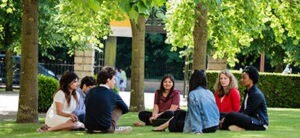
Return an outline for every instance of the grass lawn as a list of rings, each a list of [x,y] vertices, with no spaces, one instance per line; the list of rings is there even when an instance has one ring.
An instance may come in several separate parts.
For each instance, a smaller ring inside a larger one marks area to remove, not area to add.
[[[279,138],[300,138],[300,109],[273,108],[268,109],[270,123],[268,131],[252,131],[234,132],[224,131],[218,130],[216,133],[200,135],[179,133],[161,132],[151,132],[152,126],[142,127],[133,127],[133,131],[129,133],[125,134],[88,134],[83,131],[66,131],[56,132],[38,133],[34,131],[42,124],[19,124],[15,123],[15,120],[9,120],[0,122],[0,138],[9,137],[11,138],[16,137],[61,137],[59,138],[68,137],[72,137],[76,136],[83,137],[103,137],[111,138],[120,137],[124,138],[135,137],[140,138],[145,137],[149,138],[166,137],[175,138],[182,137],[180,138],[201,137],[226,138],[228,137],[239,138],[251,138],[255,137],[258,138],[262,137]],[[120,125],[132,126],[132,122],[138,121],[137,114],[132,112],[127,114],[121,118]],[[40,118],[40,121],[43,122],[45,118]]]

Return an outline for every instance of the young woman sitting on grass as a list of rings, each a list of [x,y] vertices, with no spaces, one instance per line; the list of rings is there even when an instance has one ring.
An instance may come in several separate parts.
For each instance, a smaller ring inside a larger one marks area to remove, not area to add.
[[[59,91],[56,92],[54,96],[52,105],[51,106],[48,110],[46,114],[45,123],[41,128],[37,129],[38,132],[56,131],[63,130],[67,130],[84,128],[84,124],[78,121],[78,117],[74,114],[72,113],[75,109],[78,103],[79,96],[80,95],[76,93],[76,89],[78,84],[78,77],[75,73],[71,72],[66,72],[61,78],[59,83],[60,85]]]
[[[266,101],[264,95],[261,91],[256,85],[258,81],[259,77],[259,76],[258,72],[256,68],[252,66],[247,66],[243,71],[241,81],[242,86],[246,87],[244,99],[240,112],[233,112],[226,115],[223,123],[221,126],[222,129],[227,129],[231,131],[253,130],[266,130],[268,127],[268,121],[267,106]]]
[[[170,132],[183,132],[199,134],[206,133],[214,133],[218,129],[219,121],[219,112],[215,100],[213,93],[207,88],[207,79],[204,70],[195,70],[192,75],[190,81],[189,88],[190,88],[188,96],[188,108],[187,112],[182,110],[176,111],[174,117],[167,122],[153,129],[153,131],[164,131],[167,127]]]
[[[160,125],[169,120],[174,115],[174,111],[178,110],[180,106],[180,91],[178,90],[174,90],[175,84],[174,77],[171,75],[165,75],[162,80],[160,84],[160,89],[155,92],[155,94],[153,112],[145,111],[141,111],[139,114],[139,119],[143,122],[135,122],[134,125],[137,126],[151,125],[156,126]]]
[[[238,86],[237,81],[233,74],[228,70],[224,70],[219,73],[218,77],[214,86],[214,90],[215,90],[214,94],[216,101],[220,114],[220,123],[222,123],[222,121],[225,115],[231,112],[238,112],[240,109],[240,94],[238,90]]]

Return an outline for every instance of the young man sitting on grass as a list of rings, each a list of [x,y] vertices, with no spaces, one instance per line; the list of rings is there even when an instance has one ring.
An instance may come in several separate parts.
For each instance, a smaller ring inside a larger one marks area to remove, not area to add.
[[[118,127],[118,122],[121,115],[128,112],[128,107],[118,94],[116,94],[113,90],[115,83],[115,75],[116,73],[114,69],[110,67],[103,67],[99,73],[97,77],[97,82],[98,86],[91,88],[85,99],[86,110],[85,125],[88,133],[104,133],[125,132],[129,132],[133,129],[130,127]]]

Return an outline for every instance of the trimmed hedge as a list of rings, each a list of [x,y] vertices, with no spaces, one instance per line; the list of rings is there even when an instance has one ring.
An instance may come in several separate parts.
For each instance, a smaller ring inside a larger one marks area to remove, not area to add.
[[[259,73],[260,77],[258,82],[258,86],[264,94],[267,101],[268,108],[269,107],[277,107],[296,108],[300,108],[300,75],[290,74],[286,75],[279,73]],[[208,88],[213,91],[213,86],[215,82],[219,72],[215,71],[207,71],[208,83]],[[239,89],[241,96],[241,101],[242,103],[245,88],[241,85],[240,80],[241,76],[241,72],[237,72],[233,71],[232,73],[234,74],[238,81],[239,85]]]
[[[55,79],[55,78],[42,75],[39,74],[38,77],[38,93],[39,91],[38,100],[38,111],[41,112],[46,112],[51,105],[52,103],[54,94],[57,90],[59,86],[58,80]]]

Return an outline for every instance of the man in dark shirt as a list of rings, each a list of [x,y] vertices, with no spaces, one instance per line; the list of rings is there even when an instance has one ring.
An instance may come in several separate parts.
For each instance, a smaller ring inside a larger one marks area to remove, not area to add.
[[[121,97],[112,90],[114,88],[115,80],[115,73],[116,73],[114,69],[110,67],[103,67],[99,73],[98,72],[97,83],[99,86],[92,88],[86,96],[85,105],[86,103],[86,110],[85,127],[87,128],[87,132],[92,133],[96,132],[105,133],[114,133],[115,131],[122,132],[127,132],[131,131],[131,127],[127,127],[119,128],[117,124],[121,115],[128,112],[128,107],[121,98]]]

